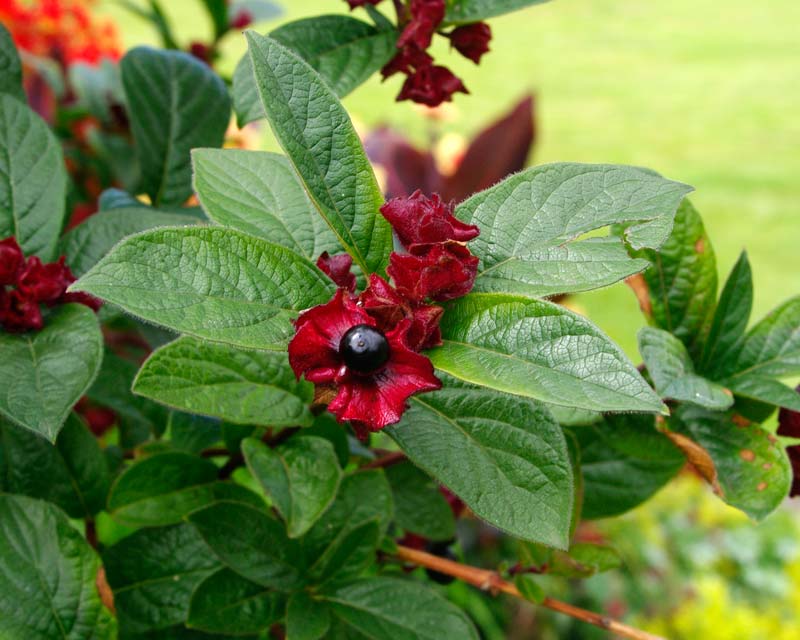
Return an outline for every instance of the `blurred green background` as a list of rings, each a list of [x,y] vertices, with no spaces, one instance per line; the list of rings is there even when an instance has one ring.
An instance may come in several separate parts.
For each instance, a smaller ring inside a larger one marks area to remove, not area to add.
[[[703,216],[714,243],[723,278],[744,246],[750,254],[756,284],[754,318],[762,315],[785,298],[800,291],[800,135],[800,4],[795,0],[659,0],[556,0],[490,21],[494,35],[491,52],[478,66],[447,50],[446,42],[439,42],[435,56],[462,77],[473,95],[456,95],[452,117],[442,127],[468,135],[504,111],[527,90],[537,93],[539,139],[531,161],[536,164],[555,161],[612,162],[646,166],[697,188],[693,198]],[[376,76],[344,101],[354,118],[368,126],[388,122],[423,142],[429,125],[410,103],[394,103],[401,81],[397,76],[382,84]],[[580,304],[591,318],[635,356],[635,331],[642,323],[636,302],[623,285],[581,296]],[[212,31],[198,0],[169,0],[165,4],[182,44],[207,38]],[[264,33],[284,21],[325,13],[347,13],[345,0],[276,0],[285,8],[282,19],[255,27]],[[156,42],[156,36],[145,22],[129,15],[111,0],[102,0],[102,11],[118,19],[126,46]],[[243,38],[234,33],[225,41],[222,71],[231,71],[244,49]]]

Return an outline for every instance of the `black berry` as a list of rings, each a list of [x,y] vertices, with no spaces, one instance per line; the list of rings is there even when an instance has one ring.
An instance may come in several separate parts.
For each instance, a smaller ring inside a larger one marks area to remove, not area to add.
[[[364,323],[353,327],[347,331],[341,340],[339,350],[348,368],[359,373],[367,374],[375,372],[384,366],[389,359],[390,353],[389,345],[385,335],[379,330]]]
[[[453,542],[452,540],[444,542],[429,542],[426,546],[426,551],[432,554],[451,560],[457,560],[455,555],[450,546]],[[426,573],[429,579],[440,584],[445,585],[452,583],[455,579],[453,576],[430,569],[426,569]]]

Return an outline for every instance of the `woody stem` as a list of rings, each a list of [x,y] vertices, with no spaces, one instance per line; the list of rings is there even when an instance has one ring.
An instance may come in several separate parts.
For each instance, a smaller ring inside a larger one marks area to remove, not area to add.
[[[505,580],[495,571],[478,568],[404,546],[399,546],[396,553],[397,558],[453,577],[493,594],[502,592],[521,599],[525,599],[515,585]],[[664,640],[663,638],[635,628],[603,615],[593,612],[547,597],[540,604],[545,607],[607,630],[622,637],[634,640]]]

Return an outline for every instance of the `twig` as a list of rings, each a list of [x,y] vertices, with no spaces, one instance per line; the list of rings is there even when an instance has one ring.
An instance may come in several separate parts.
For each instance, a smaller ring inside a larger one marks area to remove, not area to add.
[[[494,595],[502,592],[524,600],[522,595],[513,584],[503,579],[497,572],[467,565],[425,552],[399,545],[396,555],[399,559],[452,576],[456,578]],[[633,640],[665,640],[660,637],[627,625],[611,618],[547,597],[541,602],[542,606],[615,633],[619,636]]]
[[[373,460],[362,466],[361,468],[364,469],[385,468],[405,461],[407,458],[405,453],[395,451]]]

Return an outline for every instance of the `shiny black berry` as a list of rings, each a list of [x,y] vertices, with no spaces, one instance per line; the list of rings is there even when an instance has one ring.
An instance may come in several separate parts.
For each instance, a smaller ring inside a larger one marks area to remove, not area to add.
[[[451,548],[453,541],[451,540],[446,542],[428,542],[426,549],[427,552],[450,560],[458,560]],[[430,569],[426,569],[426,573],[429,579],[440,584],[445,585],[452,583],[455,579],[453,576]]]
[[[353,327],[347,331],[341,340],[339,350],[348,368],[359,373],[367,374],[375,372],[384,366],[389,359],[390,353],[389,345],[385,335],[379,330],[364,323]]]

